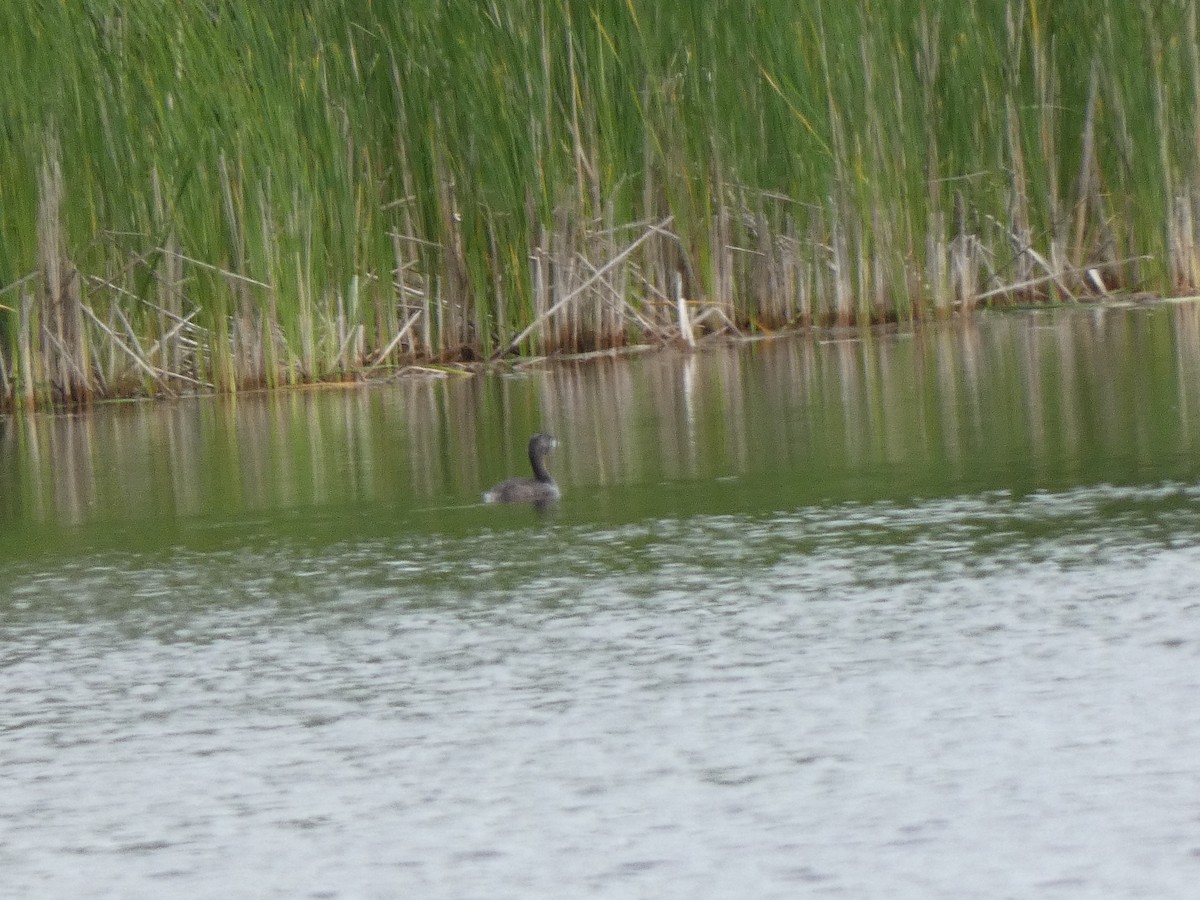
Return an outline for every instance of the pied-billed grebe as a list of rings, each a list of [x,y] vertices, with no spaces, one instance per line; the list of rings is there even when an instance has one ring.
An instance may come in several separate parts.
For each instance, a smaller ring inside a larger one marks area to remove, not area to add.
[[[528,447],[528,454],[534,478],[513,477],[482,493],[484,503],[518,503],[522,502],[543,503],[559,499],[560,491],[544,465],[543,457],[557,446],[558,442],[554,437],[543,433],[536,433],[531,437]]]

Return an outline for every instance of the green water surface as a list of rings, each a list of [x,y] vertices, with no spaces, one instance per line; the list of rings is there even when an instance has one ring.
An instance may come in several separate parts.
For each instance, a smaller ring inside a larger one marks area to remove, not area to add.
[[[528,523],[532,510],[477,507],[480,491],[510,474],[527,474],[524,443],[534,430],[552,431],[562,442],[549,464],[565,495],[552,514],[561,523],[620,522],[727,512],[761,514],[816,504],[918,499],[1001,490],[1016,494],[1096,484],[1136,485],[1195,481],[1200,469],[1200,308],[1181,304],[1151,307],[1068,309],[987,316],[900,332],[849,332],[706,347],[691,356],[672,352],[533,367],[506,375],[405,380],[365,387],[99,406],[91,411],[0,420],[0,556],[10,559],[111,548],[153,553],[178,546],[201,549],[292,538],[319,543],[363,536],[426,532],[453,535]]]

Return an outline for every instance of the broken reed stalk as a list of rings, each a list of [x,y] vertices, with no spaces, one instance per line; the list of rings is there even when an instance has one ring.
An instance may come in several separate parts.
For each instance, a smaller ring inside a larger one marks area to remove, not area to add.
[[[683,290],[682,272],[676,271],[673,280],[676,308],[680,337],[688,349],[694,349],[696,345],[695,338],[692,328],[692,324],[689,320],[687,305]]]
[[[491,358],[495,360],[519,346],[534,330],[538,328],[549,318],[597,282],[607,273],[633,254],[641,245],[655,235],[675,236],[665,230],[672,220],[673,216],[667,216],[655,225],[652,225],[618,254],[598,269],[580,285],[567,293],[541,314],[505,346],[495,352]]]
[[[1082,298],[1110,289],[1184,290],[1200,279],[1200,172],[1196,167],[1200,54],[1195,2],[1140,8],[1121,0],[1064,0],[1051,11],[1022,0],[927,0],[914,18],[911,0],[850,4],[821,0],[802,12],[787,0],[764,0],[756,17],[658,16],[642,0],[599,5],[586,17],[564,4],[325,5],[302,14],[281,3],[200,17],[154,14],[138,3],[108,14],[84,4],[0,3],[0,114],[10,126],[10,152],[0,156],[6,233],[0,252],[0,291],[16,291],[0,318],[0,403],[49,405],[122,390],[189,384],[143,370],[178,373],[222,390],[330,378],[419,359],[571,349],[718,330],[908,320],[1042,287],[1051,297]],[[36,48],[27,23],[40,22]]]

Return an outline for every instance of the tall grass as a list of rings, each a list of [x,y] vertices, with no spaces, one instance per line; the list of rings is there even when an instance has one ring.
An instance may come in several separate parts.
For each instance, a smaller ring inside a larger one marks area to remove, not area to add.
[[[1200,49],[1195,0],[1142,5],[1116,0],[909,0],[706,2],[680,9],[642,0],[211,1],[175,8],[155,0],[0,3],[0,217],[0,393],[6,405],[44,405],[102,396],[267,386],[384,372],[416,359],[455,360],[592,349],[713,330],[882,321],[940,315],[1003,299],[1070,300],[1118,289],[1193,291],[1200,281]]]

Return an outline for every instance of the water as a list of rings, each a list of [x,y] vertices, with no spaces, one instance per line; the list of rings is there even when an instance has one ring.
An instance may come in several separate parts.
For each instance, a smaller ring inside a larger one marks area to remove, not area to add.
[[[0,777],[0,895],[16,897],[1140,897],[1191,897],[1200,868],[1200,664],[1200,330],[1195,306],[1003,316],[857,342],[844,335],[516,373],[513,377],[401,383],[363,390],[107,408],[89,415],[6,421],[0,441]],[[554,511],[474,506],[479,490],[520,468],[524,438],[543,425],[564,441],[551,463],[566,496]]]

